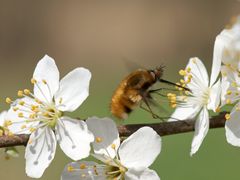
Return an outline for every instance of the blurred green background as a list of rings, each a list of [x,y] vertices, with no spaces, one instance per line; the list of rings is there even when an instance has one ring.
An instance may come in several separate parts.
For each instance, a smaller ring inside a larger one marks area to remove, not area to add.
[[[26,1],[0,0],[0,56],[1,110],[9,108],[4,102],[5,96],[16,97],[17,89],[31,88],[30,80],[36,64],[45,54],[52,56],[56,61],[62,76],[74,68],[80,66],[89,68],[93,75],[90,90],[90,96],[79,109],[71,116],[84,118],[95,115],[100,117],[111,116],[109,110],[109,102],[113,92],[122,78],[128,74],[129,70],[126,66],[124,59],[128,59],[136,63],[140,67],[153,68],[163,63],[166,67],[164,77],[169,80],[178,81],[178,70],[184,67],[190,57],[197,56],[201,58],[210,71],[214,40],[216,36],[224,27],[231,17],[240,13],[240,2],[236,0],[208,0],[196,1],[192,0],[144,1],[53,1]],[[216,179],[220,180],[229,179],[234,180],[239,178],[240,148],[235,148],[226,143],[224,129],[210,130],[204,142],[199,151],[194,157],[190,158],[189,154],[191,141],[193,133],[163,137],[163,148],[161,154],[151,168],[156,169],[162,180],[173,180],[180,179],[191,180]],[[20,158],[6,161],[2,152],[0,156],[0,179],[17,180],[30,180],[25,174],[24,148],[20,147]],[[56,157],[50,166],[45,172],[42,178],[44,180],[58,180],[65,164],[71,161],[58,149]],[[156,122],[156,120],[151,120],[151,115],[138,109],[129,118],[125,123]]]

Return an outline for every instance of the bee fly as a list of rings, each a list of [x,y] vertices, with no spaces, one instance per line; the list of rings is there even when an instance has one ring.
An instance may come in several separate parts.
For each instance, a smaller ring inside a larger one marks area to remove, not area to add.
[[[120,119],[125,119],[129,116],[128,115],[136,106],[140,105],[141,108],[151,113],[153,117],[154,118],[156,118],[163,119],[160,117],[152,111],[150,105],[149,100],[152,99],[151,94],[152,93],[153,93],[161,90],[165,88],[161,88],[153,90],[149,89],[157,82],[160,82],[176,86],[183,89],[188,90],[187,88],[182,87],[182,86],[163,79],[162,80],[163,72],[163,66],[161,66],[153,70],[139,69],[131,73],[126,77],[122,80],[118,87],[115,91],[112,97],[111,102],[111,113],[115,116]],[[144,102],[147,108],[143,107],[142,104]]]

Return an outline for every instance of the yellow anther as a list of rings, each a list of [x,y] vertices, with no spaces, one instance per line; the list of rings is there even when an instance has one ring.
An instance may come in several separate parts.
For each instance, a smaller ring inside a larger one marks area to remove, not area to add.
[[[191,68],[189,67],[185,70],[189,73],[191,72]]]
[[[5,120],[3,125],[5,126],[3,127],[7,127],[12,125],[12,121],[10,120]]]
[[[19,90],[17,94],[19,98],[20,97],[24,97],[22,96],[24,95],[22,90]]]
[[[0,131],[0,136],[3,136],[4,132],[1,128]]]
[[[5,103],[11,104],[12,102],[12,101],[8,96],[5,101],[7,102]]]
[[[81,176],[82,178],[86,178],[86,174],[83,173]]]
[[[70,165],[67,167],[67,171],[69,172],[73,172],[74,171],[74,167]]]
[[[229,89],[226,94],[229,95],[233,94],[232,93],[231,89],[230,91]]]
[[[32,133],[36,131],[36,130],[37,129],[32,127],[28,130]]]
[[[237,83],[235,81],[231,83],[232,88],[233,87],[237,87]]]
[[[177,104],[176,103],[172,103],[171,106],[172,108],[176,108]]]
[[[45,84],[47,84],[47,81],[43,79],[42,82]]]
[[[35,99],[35,102],[39,103],[37,104],[42,104],[42,103],[39,99]]]
[[[18,115],[19,118],[23,118],[24,116],[22,112],[19,112]]]
[[[215,112],[219,113],[221,110],[222,109],[218,106],[215,111]]]
[[[237,106],[236,109],[236,111],[240,111],[240,106]]]
[[[232,104],[232,103],[230,99],[226,99],[226,104]]]
[[[186,71],[181,69],[179,72],[179,74],[182,76],[184,76],[188,73]]]
[[[101,143],[103,141],[101,137],[96,137],[96,141],[97,143]]]
[[[111,148],[115,150],[116,149],[116,145],[114,143],[113,145],[112,143]]]
[[[32,85],[33,83],[34,85],[37,81],[33,78],[31,80]]]
[[[15,112],[19,110],[19,108],[17,107],[13,107],[13,111],[15,111]]]
[[[26,129],[27,126],[26,125],[22,125],[21,128],[22,129]]]
[[[185,84],[185,81],[182,79],[180,79],[180,82],[183,84]]]
[[[19,101],[19,103],[18,104],[22,106],[26,105],[25,104],[25,102],[23,101]]]
[[[30,95],[31,93],[32,92],[28,89],[24,89],[24,93],[27,95]]]
[[[80,163],[80,169],[86,169],[87,168],[86,164],[82,163],[81,165]]]
[[[31,119],[33,119],[37,116],[34,114],[30,114],[29,117]]]
[[[228,113],[226,114],[225,115],[225,119],[228,120],[230,119],[230,114]]]
[[[226,72],[222,72],[222,76],[225,77],[227,76],[227,73]]]

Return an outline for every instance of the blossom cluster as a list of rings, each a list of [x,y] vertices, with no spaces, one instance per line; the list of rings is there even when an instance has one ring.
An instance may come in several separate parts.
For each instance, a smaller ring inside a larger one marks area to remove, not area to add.
[[[11,136],[19,134],[29,134],[30,136],[25,150],[26,168],[26,173],[29,177],[36,178],[40,178],[43,174],[54,158],[58,144],[64,153],[75,162],[66,165],[61,177],[62,180],[88,179],[90,180],[95,179],[99,180],[110,179],[119,180],[123,179],[128,180],[161,180],[157,173],[149,168],[160,153],[161,149],[161,137],[151,128],[146,126],[139,129],[126,139],[122,140],[119,136],[118,130],[114,121],[109,118],[103,118],[91,117],[86,120],[75,119],[65,115],[64,112],[72,112],[79,108],[89,95],[89,89],[91,77],[91,73],[88,69],[80,67],[73,70],[60,80],[59,72],[54,60],[46,54],[38,63],[34,71],[31,81],[33,85],[33,91],[26,89],[20,90],[16,93],[18,97],[15,101],[10,98],[6,98],[6,102],[10,104],[10,109],[0,114],[0,136],[5,135]],[[172,93],[167,94],[171,107],[176,108],[169,121],[183,120],[196,118],[195,127],[195,131],[192,143],[190,155],[195,154],[201,145],[209,129],[209,111],[219,112],[222,107],[227,104],[234,104],[232,111],[226,115],[226,138],[229,143],[236,146],[240,146],[240,68],[240,16],[233,25],[229,28],[222,31],[217,37],[214,45],[212,69],[210,79],[204,65],[200,59],[196,57],[190,59],[185,69],[180,70],[179,74],[183,77],[180,81],[177,87],[180,93],[176,94]],[[91,156],[99,162],[81,160]],[[16,155],[16,149],[8,149],[8,154]]]

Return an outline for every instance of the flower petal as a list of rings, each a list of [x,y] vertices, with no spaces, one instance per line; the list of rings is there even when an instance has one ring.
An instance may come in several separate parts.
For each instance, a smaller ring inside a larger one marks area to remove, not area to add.
[[[152,128],[148,127],[143,127],[138,130],[126,139],[121,145],[119,149],[119,154],[121,163],[126,167],[129,168],[146,168],[150,166],[154,161],[159,154],[161,150],[161,138]]]
[[[61,180],[82,180],[80,179],[87,180],[106,180],[105,171],[105,166],[101,165],[96,164],[98,163],[87,161],[82,161],[78,162],[73,162],[66,165],[63,172],[62,173]]]
[[[153,170],[146,168],[148,169],[146,169],[143,171],[136,171],[133,169],[128,170],[125,175],[125,180],[160,180],[160,178],[157,173]]]
[[[33,101],[33,99],[27,97],[23,97],[25,98],[18,99],[13,103],[7,113],[6,117],[6,121],[9,121],[13,124],[7,127],[12,133],[17,134],[29,134],[31,133],[29,129],[32,128],[33,128],[39,124],[39,122],[37,121],[26,121],[29,120],[29,115],[30,117],[31,113],[27,107],[23,106],[20,105],[19,102],[23,102],[29,106],[34,105],[37,103]],[[23,117],[19,117],[19,113],[22,114]],[[16,111],[15,108],[19,108],[20,109]]]
[[[5,119],[6,119],[7,111],[2,111],[0,114],[0,126],[3,126]]]
[[[230,114],[230,119],[226,121],[225,127],[226,135],[227,142],[235,146],[240,146],[240,111],[238,110],[240,106],[240,103],[239,103],[237,104],[236,104],[234,108],[233,108],[231,113]]]
[[[219,75],[221,67],[222,54],[223,54],[225,44],[221,37],[217,36],[215,40],[213,56],[213,60],[211,73],[210,82],[210,86],[212,86],[215,82],[217,78]]]
[[[208,131],[209,127],[209,115],[208,110],[204,107],[201,111],[195,123],[195,130],[194,137],[192,141],[191,150],[190,154],[191,156],[197,152],[200,146]]]
[[[52,161],[55,155],[56,147],[56,141],[55,136],[53,132],[50,128],[46,127],[37,129],[34,133],[31,134],[31,135],[28,142],[25,153],[26,165],[26,172],[29,177],[36,178],[40,178],[46,169]]]
[[[211,88],[210,93],[209,102],[207,106],[207,109],[211,110],[216,111],[216,110],[220,103],[221,97],[221,83],[220,78]]]
[[[181,106],[176,108],[176,109],[171,116],[171,118],[167,121],[173,121],[182,120],[191,119],[195,117],[197,115],[201,108],[200,106],[192,106],[189,104],[188,106],[186,103],[186,106]]]
[[[113,120],[109,118],[104,118],[90,117],[92,118],[88,118],[86,122],[90,131],[94,134],[95,138],[95,140],[93,144],[94,152],[98,154],[104,154],[113,158],[116,156],[116,152],[120,144],[120,140],[118,130]],[[114,149],[112,146],[114,143]]]
[[[33,76],[33,80],[34,78],[37,82],[34,85],[34,94],[36,97],[37,98],[42,101],[48,103],[52,102],[52,99],[54,95],[59,88],[59,72],[54,60],[55,59],[53,59],[47,55],[45,55],[38,63],[36,67]]]
[[[94,137],[92,133],[88,130],[87,125],[84,121],[72,119],[68,117],[62,117],[62,118],[58,120],[55,130],[56,136],[60,146],[63,151],[67,156],[76,161],[77,160],[88,157],[90,152],[90,143],[94,141]]]
[[[208,87],[209,83],[209,80],[207,71],[204,65],[200,59],[196,57],[192,58],[190,58],[188,65],[187,64],[186,69],[189,69],[190,67],[190,73],[192,76],[192,80],[187,85],[190,90],[194,91],[198,91],[207,87]]]
[[[55,97],[56,103],[58,106],[59,104],[59,110],[63,111],[67,111],[71,112],[77,109],[89,95],[89,87],[91,76],[91,75],[90,71],[84,68],[76,68],[65,76],[61,81],[60,84],[60,88]]]

